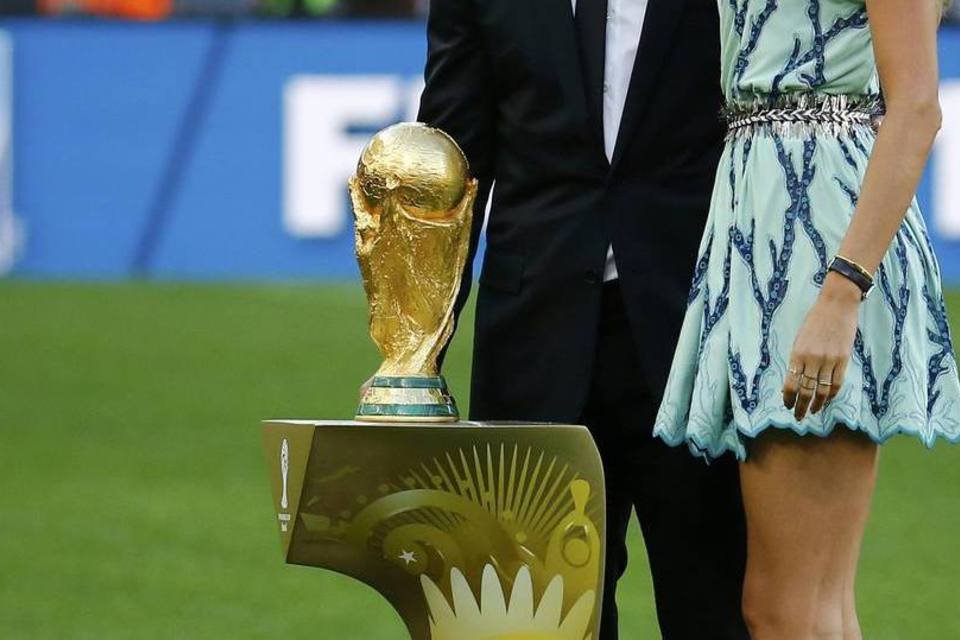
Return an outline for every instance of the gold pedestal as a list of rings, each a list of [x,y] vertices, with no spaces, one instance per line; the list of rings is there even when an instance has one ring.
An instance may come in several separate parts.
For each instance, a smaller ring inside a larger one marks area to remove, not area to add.
[[[604,480],[599,456],[590,435],[584,427],[559,425],[462,423],[442,425],[408,424],[374,425],[343,421],[271,421],[264,424],[264,445],[274,492],[278,528],[286,562],[338,571],[370,585],[386,598],[404,619],[413,640],[580,640],[597,637],[602,588],[604,526]]]

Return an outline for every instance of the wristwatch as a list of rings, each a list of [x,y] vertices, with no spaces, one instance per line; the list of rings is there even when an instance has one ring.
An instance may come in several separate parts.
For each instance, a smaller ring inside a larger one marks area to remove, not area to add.
[[[854,261],[838,254],[829,265],[828,271],[839,274],[853,283],[862,291],[862,300],[866,300],[869,295],[875,287],[875,281],[873,276],[860,265]]]

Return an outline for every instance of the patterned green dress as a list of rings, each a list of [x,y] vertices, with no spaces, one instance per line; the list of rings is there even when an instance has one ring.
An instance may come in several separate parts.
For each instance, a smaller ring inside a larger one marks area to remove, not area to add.
[[[877,274],[877,289],[862,306],[852,357],[840,395],[823,411],[798,422],[783,405],[781,392],[794,339],[815,301],[854,212],[876,132],[869,118],[852,122],[759,124],[731,131],[722,160],[676,356],[654,433],[672,445],[687,443],[695,453],[712,458],[731,451],[744,460],[749,439],[772,427],[824,437],[839,425],[863,432],[878,443],[900,433],[913,435],[930,447],[939,436],[956,443],[960,438],[960,384],[941,287],[939,270],[919,208],[913,204]],[[737,117],[771,109],[865,113],[880,103],[879,86],[864,0],[719,0],[722,32],[722,77],[728,108]]]

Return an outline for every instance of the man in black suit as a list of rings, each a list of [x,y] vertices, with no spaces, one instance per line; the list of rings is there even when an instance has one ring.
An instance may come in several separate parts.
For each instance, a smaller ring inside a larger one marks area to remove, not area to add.
[[[495,181],[477,307],[471,418],[584,423],[591,429],[603,457],[608,489],[608,551],[601,639],[617,638],[616,584],[626,565],[625,535],[632,512],[638,514],[649,556],[662,635],[669,640],[747,639],[740,611],[745,535],[735,462],[727,459],[708,466],[685,450],[670,449],[652,437],[652,428],[680,327],[724,134],[720,116],[718,17],[715,0],[431,0],[428,27],[429,49],[420,119],[451,134],[461,144],[482,187],[476,207],[471,258],[460,299],[461,309],[469,292],[469,274],[491,188]]]

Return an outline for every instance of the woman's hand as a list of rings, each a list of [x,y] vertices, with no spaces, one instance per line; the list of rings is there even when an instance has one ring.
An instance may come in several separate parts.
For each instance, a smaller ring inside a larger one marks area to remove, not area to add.
[[[783,390],[784,403],[787,408],[793,410],[797,421],[803,420],[809,412],[816,414],[839,393],[851,354],[858,324],[859,309],[863,294],[856,285],[832,271],[827,277],[819,298],[805,320],[795,341]]]

